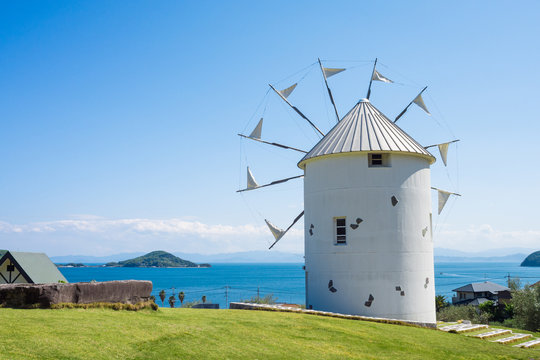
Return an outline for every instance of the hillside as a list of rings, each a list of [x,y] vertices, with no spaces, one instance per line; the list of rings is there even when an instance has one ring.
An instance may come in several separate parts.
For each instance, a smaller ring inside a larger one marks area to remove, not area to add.
[[[111,262],[106,264],[106,266],[119,267],[210,267],[206,264],[199,265],[193,262],[186,260],[180,258],[174,255],[164,251],[154,251],[142,256],[140,256],[135,258],[117,262]]]
[[[88,359],[91,350],[91,359],[340,359],[527,359],[540,357],[540,350],[528,350],[506,346],[464,336],[428,329],[290,313],[236,310],[164,309],[135,312],[93,309],[33,310],[19,310],[0,308],[0,317],[8,326],[0,326],[0,338],[5,339],[0,346],[2,359]]]
[[[525,259],[521,264],[521,266],[526,267],[540,267],[540,251],[536,251],[527,256]]]

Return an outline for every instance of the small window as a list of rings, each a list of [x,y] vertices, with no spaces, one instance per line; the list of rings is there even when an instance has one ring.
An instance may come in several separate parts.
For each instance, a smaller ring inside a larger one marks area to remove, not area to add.
[[[369,155],[368,153],[368,163],[369,167],[390,167],[389,154],[374,153],[370,153]]]
[[[335,244],[338,245],[345,245],[346,243],[346,218],[344,217],[340,217],[338,218],[334,218],[335,226]]]

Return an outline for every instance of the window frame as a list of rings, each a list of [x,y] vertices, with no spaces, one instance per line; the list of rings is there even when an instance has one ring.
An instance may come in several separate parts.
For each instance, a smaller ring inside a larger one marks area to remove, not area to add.
[[[368,167],[373,168],[384,168],[391,167],[390,154],[388,153],[368,153]],[[378,162],[376,163],[373,162]]]
[[[347,244],[347,227],[346,216],[338,216],[333,218],[333,221],[334,245],[339,246],[346,246]],[[338,220],[343,220],[343,225],[338,225]],[[343,234],[340,230],[338,235],[338,233],[338,229],[343,230]]]

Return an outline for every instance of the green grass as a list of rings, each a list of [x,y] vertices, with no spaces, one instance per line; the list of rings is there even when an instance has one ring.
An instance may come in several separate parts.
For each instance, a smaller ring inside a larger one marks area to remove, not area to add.
[[[0,359],[282,359],[344,359],[348,358],[369,359],[521,359],[540,358],[540,351],[520,349],[455,334],[450,334],[434,330],[405,326],[358,321],[302,314],[262,311],[183,309],[161,309],[157,311],[145,310],[137,312],[102,309],[33,309],[21,310],[0,308]]]

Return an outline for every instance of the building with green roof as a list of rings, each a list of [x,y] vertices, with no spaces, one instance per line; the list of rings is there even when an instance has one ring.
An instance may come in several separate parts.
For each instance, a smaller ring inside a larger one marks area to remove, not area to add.
[[[0,284],[23,283],[37,284],[50,283],[67,282],[66,279],[45,253],[16,252],[0,250]]]

